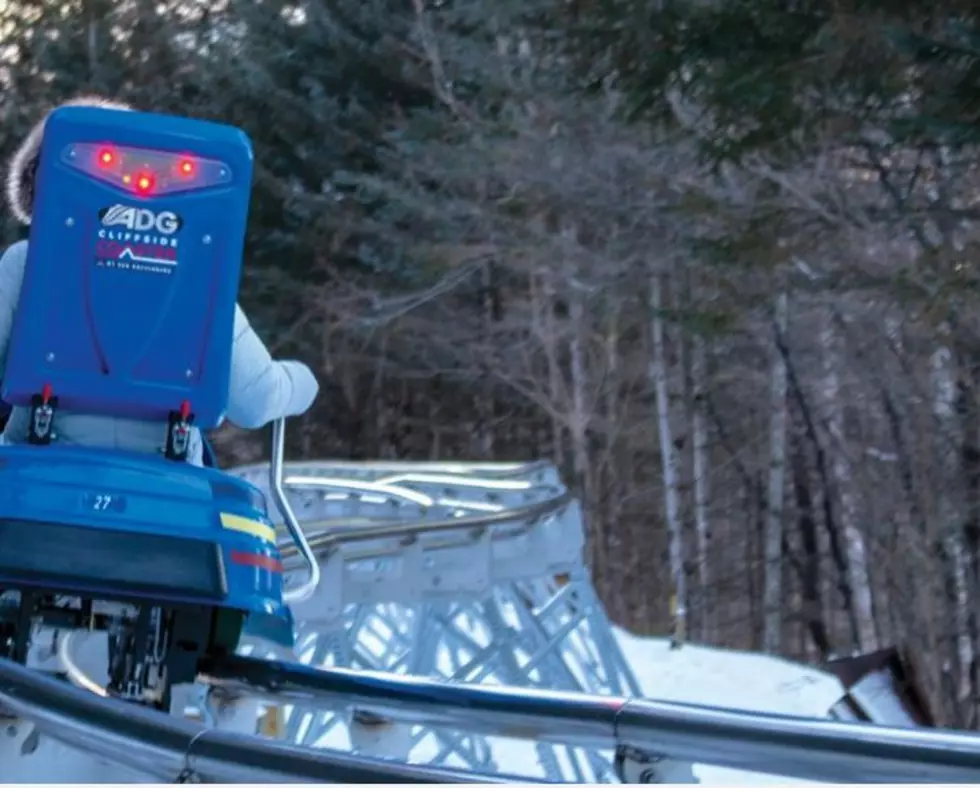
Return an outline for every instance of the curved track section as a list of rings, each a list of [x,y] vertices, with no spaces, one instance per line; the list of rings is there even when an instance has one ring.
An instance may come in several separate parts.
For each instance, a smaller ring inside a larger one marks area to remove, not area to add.
[[[639,695],[637,684],[617,647],[582,564],[583,531],[580,508],[548,463],[494,465],[312,462],[287,465],[283,484],[321,565],[321,584],[315,596],[294,608],[300,631],[299,658],[303,664],[432,676],[457,681],[619,695]],[[448,764],[486,774],[517,763],[531,767],[529,775],[553,781],[614,781],[613,753],[552,742],[512,740],[424,727],[390,753],[439,765]],[[346,715],[288,709],[285,736],[307,746],[355,746]],[[253,466],[237,472],[261,488],[269,475],[267,466]],[[353,736],[362,739],[366,733],[355,717]],[[398,732],[389,732],[384,743],[396,742]]]
[[[505,465],[306,462],[285,465],[280,488],[296,515],[320,574],[314,589],[300,549],[283,532],[283,550],[293,589],[302,589],[293,607],[298,627],[296,658],[270,647],[257,632],[250,632],[239,657],[209,666],[172,717],[99,696],[104,680],[104,642],[96,635],[41,632],[30,669],[0,661],[0,725],[0,777],[6,782],[214,781],[229,782],[495,782],[692,781],[690,763],[697,762],[829,782],[980,782],[980,738],[970,735],[751,714],[642,700],[581,564],[583,530],[579,509],[549,464]],[[275,496],[267,465],[232,470]],[[77,688],[42,671],[72,679]]]

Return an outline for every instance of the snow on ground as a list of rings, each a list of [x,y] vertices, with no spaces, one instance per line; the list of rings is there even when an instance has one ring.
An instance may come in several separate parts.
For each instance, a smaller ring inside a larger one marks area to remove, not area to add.
[[[747,711],[766,712],[805,717],[828,717],[830,709],[845,692],[836,677],[805,665],[756,653],[689,645],[672,651],[666,639],[637,637],[614,627],[614,633],[645,698]],[[504,773],[544,776],[535,746],[525,741],[487,737],[497,766]],[[752,785],[809,784],[800,780],[698,764],[694,772],[703,784]],[[578,773],[564,748],[556,748],[557,762],[567,781],[591,781]],[[413,753],[413,760],[429,761],[438,751],[433,742],[424,742]],[[446,765],[457,765],[450,758]]]
[[[614,634],[646,698],[747,711],[767,712],[806,717],[825,717],[844,692],[836,677],[805,665],[761,654],[691,645],[671,651],[668,639],[637,637],[614,627]],[[496,767],[505,773],[538,777],[545,776],[539,756],[542,751],[553,753],[566,780],[589,782],[588,771],[578,771],[564,748],[538,748],[529,741],[487,737]],[[698,764],[694,772],[703,784],[752,785],[807,784],[780,776],[754,773]],[[443,750],[432,736],[426,736],[412,748],[411,761],[466,768],[466,763]],[[350,742],[345,725],[337,725],[318,742],[318,746],[349,750]]]
[[[827,717],[830,709],[845,692],[836,677],[805,665],[761,654],[689,645],[672,651],[666,639],[637,637],[616,628],[615,634],[626,659],[632,668],[645,698],[742,710],[810,717]],[[800,783],[786,778],[699,765],[694,771],[703,783],[749,784]]]
[[[614,629],[618,642],[646,697],[654,699],[728,708],[814,717],[826,717],[830,709],[845,692],[836,676],[798,663],[757,653],[690,645],[671,650],[667,639],[636,637],[622,630]]]

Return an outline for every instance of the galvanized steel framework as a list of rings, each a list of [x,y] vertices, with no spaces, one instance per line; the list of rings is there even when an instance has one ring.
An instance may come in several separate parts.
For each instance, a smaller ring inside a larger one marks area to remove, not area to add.
[[[319,592],[293,609],[299,624],[299,661],[317,667],[331,666],[439,677],[451,680],[613,695],[639,696],[639,688],[616,643],[581,562],[583,530],[580,510],[550,464],[435,464],[314,462],[288,464],[283,486],[321,564]],[[486,736],[420,727],[412,733],[412,755],[432,765],[453,765],[485,774],[499,773],[501,766]],[[550,781],[616,781],[612,752],[539,741],[520,760],[539,764],[538,776]],[[289,710],[285,736],[298,744],[315,747],[348,726],[347,716],[335,712]],[[262,488],[269,476],[267,466],[238,469],[237,473]],[[513,757],[522,747],[512,744],[507,750]]]

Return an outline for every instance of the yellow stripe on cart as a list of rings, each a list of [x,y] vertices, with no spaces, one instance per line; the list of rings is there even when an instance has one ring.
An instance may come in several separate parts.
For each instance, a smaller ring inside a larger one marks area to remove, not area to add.
[[[237,515],[229,513],[221,513],[220,518],[222,526],[226,529],[233,530],[248,534],[275,545],[276,541],[276,534],[274,528],[262,522]]]

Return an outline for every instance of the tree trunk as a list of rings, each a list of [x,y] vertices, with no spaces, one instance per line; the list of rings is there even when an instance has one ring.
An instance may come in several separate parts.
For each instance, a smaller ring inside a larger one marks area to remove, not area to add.
[[[594,526],[596,521],[594,515],[595,503],[588,443],[588,431],[591,419],[591,409],[588,401],[586,371],[583,347],[583,336],[586,318],[582,294],[572,289],[569,295],[570,336],[568,348],[569,352],[571,387],[571,412],[569,416],[569,432],[571,444],[574,479],[574,488],[579,491],[586,522],[588,564],[597,569],[598,547]]]
[[[696,334],[692,341],[691,368],[692,396],[693,468],[693,483],[697,553],[697,575],[701,605],[701,641],[712,642],[714,634],[714,600],[711,592],[710,549],[711,534],[709,516],[710,489],[708,447],[708,432],[705,396],[706,382],[706,355],[705,340]]]
[[[548,398],[550,402],[559,403],[563,401],[564,396],[558,355],[554,314],[555,294],[547,272],[539,272],[530,275],[529,286],[531,305],[531,332],[541,344],[544,353],[547,370],[548,384]],[[549,415],[551,429],[552,445],[551,457],[557,468],[564,470],[565,456],[565,428],[557,413],[557,409],[552,409]]]
[[[874,651],[879,647],[865,540],[857,525],[859,514],[851,465],[848,455],[844,427],[844,404],[841,399],[839,370],[842,362],[839,347],[839,337],[829,317],[821,332],[821,346],[824,353],[823,391],[831,449],[831,467],[840,507],[839,517],[847,559],[847,567],[857,628],[857,646],[863,652]]]
[[[824,605],[821,592],[819,543],[813,499],[810,489],[808,469],[802,447],[796,444],[792,453],[792,473],[800,540],[802,551],[800,575],[803,620],[811,642],[821,660],[826,660],[832,652],[829,633],[824,618]]]
[[[961,469],[958,455],[954,448],[963,445],[956,414],[957,387],[955,361],[946,336],[946,344],[934,351],[930,359],[933,394],[933,413],[937,423],[936,438],[936,450],[939,463],[938,526],[947,562],[952,610],[952,622],[955,628],[955,638],[958,669],[955,681],[957,705],[961,708],[969,699],[971,691],[970,672],[973,661],[973,649],[969,629],[968,563],[961,526],[964,521],[960,493]],[[944,325],[941,330],[944,335],[950,334],[949,325]]]
[[[679,459],[672,439],[664,322],[662,314],[663,308],[662,282],[659,274],[655,273],[650,278],[650,300],[653,359],[650,368],[650,374],[655,391],[664,489],[665,513],[669,544],[669,564],[673,587],[671,602],[672,626],[672,645],[678,646],[684,642],[686,635],[687,613],[687,596],[683,557],[683,532],[680,518]]]
[[[769,435],[770,441],[770,460],[768,486],[768,507],[764,543],[764,608],[763,651],[777,654],[781,649],[783,588],[782,579],[782,556],[786,434],[787,369],[785,360],[777,345],[773,350],[772,359]],[[788,322],[788,295],[784,292],[777,297],[775,308],[774,327],[779,343],[786,334]]]
[[[486,361],[481,361],[478,368],[478,383],[474,405],[476,424],[473,433],[472,456],[485,461],[492,461],[494,457],[494,426],[496,415],[495,382],[490,368]],[[481,339],[485,347],[491,347],[494,339],[494,327],[502,318],[502,305],[496,269],[493,262],[489,261],[482,265],[480,272],[481,279],[480,292],[482,306]]]
[[[620,458],[619,440],[620,428],[619,400],[620,392],[619,365],[619,317],[617,305],[610,304],[604,343],[607,371],[602,405],[605,424],[602,447],[601,478],[596,483],[601,489],[601,507],[596,530],[603,568],[608,569],[610,562],[621,554],[624,539],[620,524],[622,517],[624,490],[628,482],[621,477]],[[607,606],[620,606],[622,593],[615,593],[616,599],[609,599]],[[603,588],[610,578],[604,576]]]

